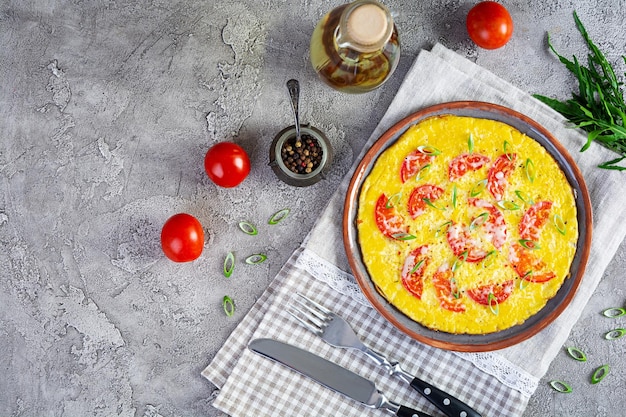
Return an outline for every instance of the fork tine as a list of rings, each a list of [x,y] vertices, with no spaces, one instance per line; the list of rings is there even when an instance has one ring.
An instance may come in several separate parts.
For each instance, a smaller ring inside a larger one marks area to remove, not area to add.
[[[313,325],[307,321],[303,319],[296,314],[289,310],[287,310],[288,313],[307,329],[313,333],[319,336],[321,336],[323,332],[321,328],[318,327]]]
[[[315,307],[327,317],[332,315],[333,314],[330,310],[326,308],[314,301],[310,299],[302,294],[297,292],[296,295],[300,297],[302,299],[309,304],[314,306]]]
[[[328,318],[324,313],[319,311],[313,306],[311,306],[304,301],[297,299],[292,300],[296,304],[292,304],[292,307],[297,310],[302,314],[308,317],[309,319],[314,320],[319,323],[319,326],[322,326],[323,324]]]

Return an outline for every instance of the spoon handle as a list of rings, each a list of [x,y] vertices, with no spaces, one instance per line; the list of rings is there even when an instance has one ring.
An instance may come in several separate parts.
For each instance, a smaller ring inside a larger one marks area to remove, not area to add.
[[[287,80],[287,87],[290,95],[292,108],[294,113],[295,119],[296,134],[297,138],[300,138],[300,133],[299,110],[299,104],[300,86],[298,81],[294,79]]]

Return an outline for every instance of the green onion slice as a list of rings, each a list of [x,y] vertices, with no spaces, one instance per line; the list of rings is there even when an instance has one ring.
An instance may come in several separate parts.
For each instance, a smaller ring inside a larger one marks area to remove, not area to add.
[[[565,235],[566,233],[566,226],[562,218],[559,214],[555,214],[553,217],[553,223],[555,227],[560,234]]]
[[[276,225],[277,224],[286,218],[290,212],[290,209],[286,208],[279,211],[275,213],[269,218],[268,223],[268,224],[272,225]]]
[[[245,263],[252,265],[260,264],[266,260],[267,260],[267,256],[264,254],[255,254],[251,255],[245,259]]]
[[[567,383],[563,381],[559,380],[554,380],[549,382],[549,385],[556,391],[562,393],[571,393],[572,391],[572,387]]]
[[[598,367],[594,372],[591,377],[591,382],[592,384],[596,384],[598,383],[608,375],[610,369],[609,365],[605,365]]]
[[[529,158],[527,158],[525,164],[525,169],[526,175],[528,179],[531,183],[533,183],[535,179],[535,167],[533,161]]]
[[[452,225],[453,222],[449,220],[444,223],[436,230],[435,237],[439,238],[441,234],[446,233],[447,233],[448,227]]]
[[[499,304],[497,299],[493,293],[489,293],[488,299],[488,303],[490,310],[494,315],[498,315],[499,313]]]
[[[450,281],[451,289],[451,295],[456,299],[460,298],[460,292],[457,286],[456,285],[456,280],[453,276]]]
[[[606,317],[611,318],[615,318],[620,317],[626,315],[626,308],[613,307],[605,310],[601,313]]]
[[[531,240],[524,239],[520,239],[518,242],[520,243],[520,245],[527,249],[531,250],[535,250],[540,249],[540,247],[538,243]]]
[[[456,208],[457,202],[457,188],[456,184],[453,185],[452,196],[452,202],[453,208]]]
[[[529,273],[525,274],[523,278],[521,280],[520,278],[519,289],[522,290],[523,290],[527,287],[528,287],[531,281],[527,280],[526,277],[533,274],[531,270]]]
[[[422,259],[417,263],[416,263],[414,267],[413,267],[409,273],[409,274],[413,274],[414,273],[424,264],[425,260],[423,259]]]
[[[466,250],[457,257],[454,262],[451,269],[452,271],[453,272],[454,272],[459,268],[462,263],[466,262],[469,252]]]
[[[622,328],[617,328],[606,333],[605,335],[605,339],[608,340],[613,340],[618,339],[626,335],[626,329]]]
[[[223,298],[222,303],[223,309],[226,315],[230,317],[234,315],[235,309],[234,300],[233,302],[232,298],[227,295],[226,294]]]
[[[583,362],[587,361],[587,358],[585,353],[579,349],[575,347],[568,347],[567,350],[568,354],[574,359],[578,361]]]
[[[515,203],[514,202],[501,200],[496,202],[496,206],[504,210],[517,210],[521,207]]]
[[[423,198],[423,200],[426,204],[427,205],[435,209],[443,211],[446,209],[444,208],[438,207],[434,204],[433,203],[429,198]]]
[[[481,262],[481,264],[482,268],[486,268],[494,264],[496,256],[495,256],[497,252],[496,250],[490,250],[492,251],[488,252]]]
[[[402,192],[399,192],[394,194],[389,197],[385,206],[388,210],[389,209],[394,207],[399,203],[402,196]]]
[[[431,165],[432,164],[426,164],[422,166],[418,171],[415,178],[416,180],[420,180],[421,179],[423,174],[430,169]]]
[[[515,193],[519,199],[523,202],[527,204],[534,204],[533,200],[520,190],[516,190]]]
[[[469,153],[471,154],[473,153],[474,143],[473,137],[471,133],[470,132],[468,139],[468,145]]]
[[[238,225],[241,230],[245,233],[249,235],[257,235],[258,231],[256,227],[250,223],[246,221],[240,221]]]
[[[441,150],[429,145],[420,145],[422,146],[418,146],[417,150],[422,153],[425,154],[429,155],[434,156],[438,155],[442,153]]]
[[[225,277],[229,278],[232,274],[234,270],[235,264],[235,257],[233,252],[232,251],[227,253],[227,255],[224,261],[223,268],[223,272]]]
[[[475,184],[472,189],[471,188],[470,195],[471,197],[475,197],[481,194],[486,188],[488,183],[487,179],[483,179]]]
[[[511,153],[509,153],[510,148],[512,148],[511,144],[510,144],[506,139],[503,144],[503,149],[504,155],[505,153],[507,157],[510,161],[512,158]]]
[[[475,218],[472,221],[469,226],[469,230],[473,230],[482,225],[489,219],[489,213],[487,212],[483,212]]]
[[[398,233],[392,234],[392,237],[395,239],[404,241],[409,240],[416,239],[416,236],[413,235],[408,233],[402,232]]]

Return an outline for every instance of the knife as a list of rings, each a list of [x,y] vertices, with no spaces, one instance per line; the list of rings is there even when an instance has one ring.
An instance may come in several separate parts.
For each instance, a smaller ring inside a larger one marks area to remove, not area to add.
[[[285,366],[311,379],[332,390],[361,403],[371,408],[387,410],[400,417],[433,417],[424,413],[394,402],[386,398],[382,392],[378,390],[373,382],[353,372],[314,354],[291,345],[271,339],[255,339],[248,344],[248,348],[253,351]]]

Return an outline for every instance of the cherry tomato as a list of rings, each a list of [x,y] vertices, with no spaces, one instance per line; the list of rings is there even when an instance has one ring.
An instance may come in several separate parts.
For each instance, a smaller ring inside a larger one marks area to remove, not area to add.
[[[509,13],[505,7],[500,4],[493,1],[484,1],[475,5],[468,13],[466,23],[467,28],[470,38],[479,46],[486,49],[496,49],[505,45],[509,40],[513,32],[513,22]]]
[[[210,179],[217,185],[226,188],[231,188],[237,186],[246,178],[250,171],[250,161],[246,152],[238,145],[231,142],[221,142],[211,147],[206,154],[204,162],[206,171]]]
[[[201,224],[194,216],[184,213],[180,213],[173,216],[167,220],[162,229],[161,236],[161,242],[163,251],[168,258],[175,262],[187,262],[192,261],[198,258],[202,252],[204,244],[204,232]]]

